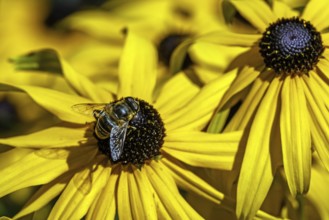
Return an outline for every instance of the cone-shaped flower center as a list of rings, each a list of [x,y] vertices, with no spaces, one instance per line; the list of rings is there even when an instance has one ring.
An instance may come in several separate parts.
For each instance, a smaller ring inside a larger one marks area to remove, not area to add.
[[[189,36],[186,34],[170,34],[162,39],[159,44],[158,47],[158,52],[159,60],[165,65],[169,67],[171,57],[174,51],[178,46],[181,43]],[[187,68],[192,64],[192,61],[188,54],[187,54],[184,60],[183,64],[182,69],[186,69]]]
[[[306,73],[312,69],[318,61],[324,49],[323,47],[320,33],[308,22],[302,19],[294,17],[294,18],[285,19],[287,18],[280,19],[276,22],[270,25],[263,34],[263,36],[259,44],[261,54],[267,67],[273,69],[276,73],[293,74],[299,74]]]
[[[97,125],[100,121],[101,115],[97,117],[97,121],[95,129],[95,135],[98,140],[98,143],[100,151],[107,155],[114,163],[119,162],[126,164],[131,163],[140,166],[145,163],[146,160],[153,159],[160,154],[160,149],[163,145],[165,134],[165,128],[159,114],[151,105],[144,101],[136,98],[126,97],[126,98],[110,103],[104,110],[110,115],[109,124],[111,124],[107,130],[111,130],[108,138],[99,138],[100,135],[97,135]]]

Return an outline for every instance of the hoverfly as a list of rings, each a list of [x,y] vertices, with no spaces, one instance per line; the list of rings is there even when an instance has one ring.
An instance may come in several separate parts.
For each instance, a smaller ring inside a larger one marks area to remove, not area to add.
[[[111,154],[111,158],[114,162],[120,159],[121,154],[122,154],[129,121],[133,119],[139,110],[139,102],[135,99],[131,97],[126,97],[122,99],[113,103],[101,104],[83,103],[72,106],[73,110],[85,114],[92,115],[96,118],[96,123],[94,131],[97,138],[104,140],[108,138],[108,145],[110,149]]]

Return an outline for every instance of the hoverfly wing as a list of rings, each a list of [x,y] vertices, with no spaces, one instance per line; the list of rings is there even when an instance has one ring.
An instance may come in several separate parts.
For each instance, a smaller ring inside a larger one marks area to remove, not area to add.
[[[114,162],[120,159],[121,155],[123,151],[124,143],[127,131],[128,126],[128,122],[126,122],[121,126],[116,126],[112,127],[109,140],[109,144],[111,152],[111,157]]]
[[[93,103],[80,103],[82,104],[77,104],[72,106],[71,108],[76,112],[80,113],[84,115],[91,116],[93,116],[95,110],[96,111],[100,111],[104,109],[104,107],[109,103],[101,103],[97,104]]]

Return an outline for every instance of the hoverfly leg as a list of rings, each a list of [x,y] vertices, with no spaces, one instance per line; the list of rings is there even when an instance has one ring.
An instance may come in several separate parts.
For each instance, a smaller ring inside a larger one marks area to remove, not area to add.
[[[93,112],[93,116],[96,118],[94,119],[98,119],[100,115],[100,112],[101,114],[102,110],[94,110]]]
[[[129,125],[128,126],[127,128],[132,128],[132,129],[131,131],[130,129],[127,131],[129,136],[131,133],[132,132],[134,132],[132,130],[137,130],[137,128],[133,126]]]
[[[129,125],[128,124],[128,128],[133,128],[131,129],[136,130],[137,128],[133,126]]]

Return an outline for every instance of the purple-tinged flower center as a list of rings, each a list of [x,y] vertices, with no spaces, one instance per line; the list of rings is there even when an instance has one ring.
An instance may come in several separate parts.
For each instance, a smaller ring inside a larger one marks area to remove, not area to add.
[[[286,74],[298,74],[307,73],[314,68],[324,50],[324,48],[322,44],[321,35],[310,23],[302,19],[295,17],[291,18],[283,18],[272,24],[265,30],[259,44],[261,54],[267,67],[272,69],[279,74],[283,73]]]

